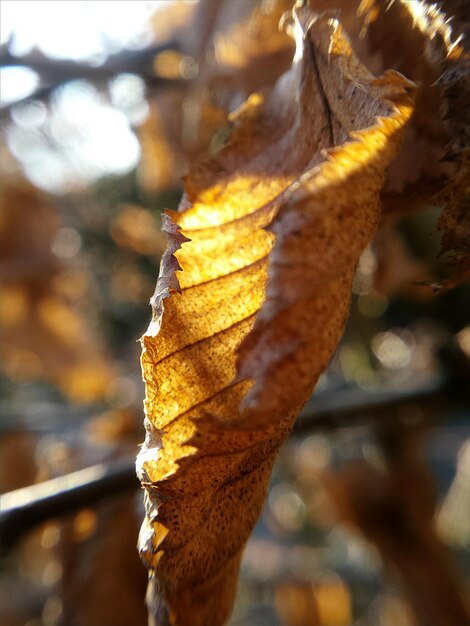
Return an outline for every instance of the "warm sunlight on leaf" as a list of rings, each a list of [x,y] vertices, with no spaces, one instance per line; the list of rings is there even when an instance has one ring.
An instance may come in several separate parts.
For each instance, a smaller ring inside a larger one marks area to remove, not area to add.
[[[306,10],[299,10],[293,20],[298,48],[292,69],[281,77],[270,94],[251,96],[232,118],[234,128],[228,146],[210,160],[194,167],[185,181],[185,194],[179,212],[164,217],[169,240],[152,303],[153,319],[143,339],[142,367],[146,386],[146,440],[138,460],[139,475],[146,490],[147,519],[141,531],[140,550],[151,572],[149,607],[155,623],[200,626],[223,624],[231,609],[243,546],[260,511],[274,457],[336,347],[348,312],[352,280],[359,255],[370,240],[378,222],[378,199],[386,168],[395,153],[412,110],[411,83],[393,71],[376,80],[354,57],[337,21],[315,17]]]

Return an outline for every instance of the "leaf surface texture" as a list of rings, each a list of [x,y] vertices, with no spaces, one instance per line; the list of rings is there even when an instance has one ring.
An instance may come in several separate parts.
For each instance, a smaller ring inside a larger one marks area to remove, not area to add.
[[[140,536],[140,551],[151,572],[149,603],[155,624],[203,626],[223,624],[231,611],[242,550],[261,509],[272,465],[278,449],[329,360],[340,337],[348,311],[352,280],[359,255],[374,234],[379,218],[379,196],[387,166],[398,148],[402,131],[412,111],[412,84],[394,71],[376,79],[356,60],[338,22],[298,9],[291,24],[298,47],[293,64],[270,91],[252,95],[232,117],[233,130],[228,145],[209,160],[193,167],[185,182],[185,192],[179,211],[164,218],[169,240],[152,302],[154,318],[142,340],[142,364],[146,388],[146,439],[138,459],[138,472],[146,491],[147,517]]]

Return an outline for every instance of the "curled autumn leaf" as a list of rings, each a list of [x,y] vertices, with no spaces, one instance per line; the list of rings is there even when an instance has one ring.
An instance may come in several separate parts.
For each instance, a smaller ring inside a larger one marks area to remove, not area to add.
[[[379,67],[393,67],[418,84],[418,88],[414,115],[407,129],[403,146],[392,163],[383,193],[384,210],[389,213],[408,212],[433,203],[443,209],[437,228],[442,231],[441,258],[446,262],[443,268],[449,276],[443,285],[448,288],[468,280],[470,276],[470,164],[470,51],[469,28],[470,3],[466,0],[435,3],[425,0],[401,0],[390,5],[377,0],[362,0],[360,7],[368,25],[365,41],[366,57]]]
[[[185,193],[179,212],[165,215],[164,225],[169,241],[152,301],[153,319],[143,339],[142,367],[146,386],[146,439],[138,459],[138,472],[145,490],[147,516],[141,531],[140,552],[150,571],[149,606],[154,623],[199,626],[223,624],[231,610],[242,549],[259,514],[274,457],[339,341],[348,311],[352,279],[360,253],[372,237],[379,219],[378,199],[387,166],[395,153],[412,110],[411,83],[393,71],[376,80],[355,58],[338,22],[300,9],[294,13],[292,30],[298,45],[292,68],[278,80],[269,95],[253,94],[232,118],[233,130],[229,145],[208,161],[194,167],[185,182]]]
[[[392,3],[381,0],[351,0],[345,4],[333,0],[313,0],[309,3],[317,10],[338,16],[353,43],[353,47],[361,62],[376,75],[392,68],[417,84],[414,114],[407,127],[402,146],[390,164],[382,193],[383,210],[386,215],[399,215],[421,210],[431,203],[443,210],[437,226],[442,233],[441,250],[436,268],[445,288],[450,288],[468,280],[470,272],[470,188],[467,183],[470,176],[470,4],[469,0],[451,0],[436,2],[429,0],[398,0]]]

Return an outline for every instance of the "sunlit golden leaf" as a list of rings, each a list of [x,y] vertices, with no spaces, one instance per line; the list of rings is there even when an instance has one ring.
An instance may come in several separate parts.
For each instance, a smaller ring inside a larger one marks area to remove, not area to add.
[[[185,182],[185,194],[179,212],[165,216],[164,226],[169,238],[153,300],[153,319],[143,339],[142,367],[146,385],[146,440],[138,460],[139,475],[146,490],[147,519],[141,531],[140,551],[152,574],[148,601],[155,623],[200,626],[223,624],[231,610],[242,548],[259,514],[275,454],[337,345],[348,312],[352,279],[359,256],[378,224],[378,199],[387,165],[395,153],[412,108],[409,82],[393,71],[376,80],[354,57],[338,22],[300,9],[294,17],[297,51],[291,70],[282,76],[270,93],[252,95],[232,118],[234,128],[228,146],[210,160],[194,167]]]

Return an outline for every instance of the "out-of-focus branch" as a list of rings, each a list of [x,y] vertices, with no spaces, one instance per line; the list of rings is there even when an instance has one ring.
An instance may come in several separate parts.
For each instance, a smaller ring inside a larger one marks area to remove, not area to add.
[[[470,361],[458,346],[451,344],[441,351],[442,371],[446,373],[438,378],[417,386],[390,389],[384,386],[369,390],[351,386],[335,390],[316,393],[306,404],[294,427],[294,434],[315,429],[332,430],[360,423],[372,424],[381,424],[389,421],[398,422],[407,427],[413,425],[420,427],[420,422],[431,423],[441,420],[444,409],[456,404],[467,406],[470,402]]]
[[[0,513],[0,536],[3,547],[10,546],[25,533],[40,523],[57,516],[65,515],[85,507],[93,506],[105,498],[139,486],[135,473],[135,458],[97,466],[3,495]],[[302,415],[299,427],[295,427],[294,434],[320,429],[327,430],[358,424],[376,425],[379,421],[384,425],[398,424],[400,428],[414,430],[423,425],[401,419],[399,409],[406,407],[419,407],[425,417],[432,414],[426,411],[426,406],[439,407],[439,402],[448,409],[452,403],[458,405],[462,403],[462,397],[452,392],[454,385],[439,381],[430,385],[405,392],[378,390],[372,394],[361,389],[348,389],[335,393],[323,392],[316,395]],[[437,410],[434,415],[441,416],[446,412]]]
[[[405,422],[409,421],[407,415],[413,415],[412,421],[416,421],[416,413],[412,410],[404,412],[397,416],[397,412],[402,406],[411,409],[418,407],[426,421],[431,421],[434,416],[438,420],[438,411],[441,406],[445,405],[449,406],[449,401],[456,400],[450,393],[451,388],[445,380],[440,379],[408,390],[379,388],[370,391],[351,386],[335,391],[326,391],[315,394],[305,406],[294,426],[294,433],[299,434],[316,429],[330,431],[359,424],[370,424],[398,419]],[[425,410],[428,405],[438,409],[426,414]]]
[[[72,79],[83,78],[92,80],[99,79],[106,79],[118,73],[135,73],[150,81],[154,80],[159,81],[165,80],[156,76],[153,67],[154,58],[161,52],[171,49],[176,49],[176,45],[172,41],[161,45],[148,47],[140,50],[128,50],[108,57],[106,61],[98,65],[93,65],[59,59],[52,59],[37,51],[21,56],[12,55],[4,45],[0,50],[0,67],[18,66],[27,67],[37,72],[45,82],[54,82],[58,84]]]
[[[85,79],[100,84],[121,73],[135,73],[144,79],[147,86],[155,88],[169,85],[176,86],[188,84],[188,79],[171,79],[159,76],[155,73],[153,65],[155,57],[163,51],[172,50],[177,50],[177,44],[171,41],[164,44],[149,47],[139,50],[128,50],[108,57],[106,61],[99,65],[93,65],[66,60],[52,59],[37,51],[21,56],[12,55],[6,46],[0,47],[0,68],[16,66],[26,67],[37,72],[40,78],[40,85],[36,91],[24,98],[8,104],[0,109],[2,115],[8,113],[12,106],[29,99],[45,99],[58,87],[72,80]]]
[[[135,457],[106,464],[100,464],[34,485],[1,495],[0,526],[0,540],[2,548],[9,548],[26,532],[39,524],[55,517],[71,514],[83,508],[95,505],[99,501],[135,489],[139,486],[135,473]]]

